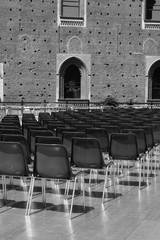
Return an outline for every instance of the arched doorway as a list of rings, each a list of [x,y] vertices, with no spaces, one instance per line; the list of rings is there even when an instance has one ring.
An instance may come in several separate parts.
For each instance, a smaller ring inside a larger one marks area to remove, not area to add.
[[[153,64],[152,65],[150,68],[148,76],[149,78],[148,91],[149,95],[149,99],[160,99],[160,60],[157,61]]]
[[[80,98],[81,84],[81,76],[79,68],[76,65],[72,64],[66,68],[64,75],[64,98],[75,98],[79,99]]]
[[[160,99],[160,66],[156,68],[153,73],[152,78],[152,99]]]
[[[89,99],[89,88],[90,84],[89,83],[88,72],[85,64],[79,59],[75,57],[70,57],[62,63],[59,69],[59,99],[58,97],[59,100],[68,99]]]

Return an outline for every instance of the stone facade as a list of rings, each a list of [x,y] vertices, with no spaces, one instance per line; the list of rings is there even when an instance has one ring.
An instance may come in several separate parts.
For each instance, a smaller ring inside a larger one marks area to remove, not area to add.
[[[148,56],[155,56],[155,59],[160,59],[160,50],[159,29],[145,29],[142,22],[144,1],[140,0],[86,0],[86,26],[60,26],[58,23],[58,6],[59,0],[0,0],[0,61],[3,65],[3,87],[4,101],[38,101],[45,101],[54,102],[58,100],[59,88],[57,68],[59,68],[59,62],[57,65],[57,59],[60,54],[89,56],[87,61],[91,63],[88,70],[89,80],[89,96],[86,95],[91,102],[100,101],[109,96],[116,97],[118,101],[123,102],[129,101],[129,99],[140,102],[145,102],[148,98],[147,62]]]

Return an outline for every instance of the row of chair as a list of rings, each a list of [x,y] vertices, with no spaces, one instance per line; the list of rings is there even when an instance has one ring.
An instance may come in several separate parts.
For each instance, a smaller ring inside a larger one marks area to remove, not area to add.
[[[10,165],[13,171],[10,173],[5,170],[3,174],[3,161],[0,167],[3,183],[3,192],[4,200],[6,197],[6,176],[21,176],[31,178],[29,196],[27,201],[26,214],[29,215],[31,206],[35,179],[40,178],[44,179],[42,187],[43,199],[45,202],[45,179],[58,179],[67,181],[65,193],[68,194],[69,185],[70,181],[74,181],[75,183],[73,190],[70,212],[70,218],[71,218],[75,188],[78,176],[82,176],[84,179],[84,171],[88,169],[91,170],[104,170],[105,174],[104,179],[104,184],[102,196],[102,203],[104,200],[108,176],[112,171],[113,173],[114,193],[116,194],[115,183],[115,174],[117,170],[117,165],[119,169],[119,162],[133,162],[133,167],[137,167],[138,162],[140,167],[139,180],[139,188],[141,187],[142,177],[141,171],[145,169],[143,165],[147,164],[147,182],[148,180],[149,165],[153,155],[153,149],[156,150],[156,145],[154,141],[154,138],[150,139],[150,135],[146,130],[146,128],[137,128],[127,129],[118,133],[112,133],[110,137],[108,136],[105,128],[87,128],[85,132],[81,131],[72,131],[75,129],[65,127],[61,133],[61,139],[57,135],[56,128],[53,128],[56,134],[51,130],[52,134],[46,137],[45,132],[50,131],[44,124],[46,118],[45,114],[40,114],[38,122],[34,117],[28,121],[24,117],[22,120],[22,129],[23,137],[27,143],[32,142],[32,144],[29,150],[29,154],[33,154],[34,159],[33,164],[33,170],[31,173],[28,169],[29,160],[22,160],[24,154],[24,150],[21,143],[17,140],[13,143],[11,139],[6,143],[2,137],[1,139],[0,155],[2,151],[2,159],[8,159],[12,161]],[[13,160],[14,152],[16,148],[23,153],[17,155],[22,156],[17,159],[17,166],[13,166],[14,162]],[[36,132],[34,128],[29,133],[29,129],[33,122],[37,128],[45,134],[43,135],[30,134]],[[24,166],[19,168],[19,162],[24,162]],[[76,169],[80,170],[76,172],[76,176],[72,171]],[[54,119],[50,119],[50,114],[46,114],[48,119],[52,120]],[[107,159],[103,157],[106,152],[107,154]],[[54,145],[51,140],[55,139]],[[121,167],[121,171],[123,169],[124,163]],[[150,133],[153,134],[152,127]],[[10,169],[5,165],[5,169]],[[57,173],[55,170],[59,166]],[[12,149],[12,155],[9,149]],[[111,167],[110,172],[107,170]],[[2,134],[4,138],[6,134]],[[13,149],[10,145],[14,145]],[[7,117],[12,119],[12,116]],[[83,188],[83,195],[84,193],[84,186]],[[11,133],[8,137],[11,137]],[[45,141],[51,141],[50,143]]]

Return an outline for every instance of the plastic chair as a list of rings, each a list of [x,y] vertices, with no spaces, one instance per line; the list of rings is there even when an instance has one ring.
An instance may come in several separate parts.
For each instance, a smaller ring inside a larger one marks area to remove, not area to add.
[[[32,113],[23,113],[22,118],[22,123],[24,119],[24,121],[27,120],[25,121],[29,120],[27,121],[36,120],[35,115]]]
[[[43,123],[43,119],[50,119],[51,117],[50,113],[46,112],[39,112],[38,116],[38,120],[42,125]]]
[[[113,159],[114,163],[114,193],[115,191],[115,178],[116,166],[118,162],[122,162],[122,164],[125,160],[127,163],[131,162],[133,163],[133,167],[136,167],[136,163],[139,162],[140,169],[139,170],[139,190],[141,186],[141,176],[143,159],[140,155],[139,153],[136,135],[132,133],[113,133],[115,134],[111,134],[110,144],[109,153],[110,158]],[[118,173],[119,175],[119,170]]]
[[[77,132],[76,128],[72,127],[57,127],[56,130],[56,136],[60,138],[61,139],[62,139],[62,135],[64,131],[69,132]]]
[[[120,133],[120,128],[119,127],[114,125],[109,125],[111,126],[106,126],[105,128],[107,131],[109,139],[110,141],[110,137],[112,133]]]
[[[150,162],[151,166],[152,164],[151,169],[151,175],[153,172],[153,162],[157,162],[156,161],[155,157],[154,152],[156,148],[156,145],[154,139],[153,131],[151,127],[149,126],[135,126],[136,129],[143,129],[145,131],[146,137],[147,146],[148,152],[148,158]]]
[[[65,127],[64,123],[62,123],[59,121],[56,122],[58,123],[54,123],[50,124],[50,122],[47,126],[47,128],[53,132],[53,135],[57,136],[56,135],[56,129],[59,127],[64,128]]]
[[[33,125],[30,126],[30,124],[27,128],[27,141],[29,145],[30,143],[30,132],[33,130],[46,130],[46,131],[49,129],[42,127],[44,126],[36,125],[31,126]],[[26,136],[25,134],[24,136]]]
[[[77,169],[82,169],[83,171],[88,170],[90,171],[90,174],[89,185],[91,180],[91,175],[94,170],[98,171],[96,172],[103,171],[105,172],[105,178],[103,190],[102,199],[103,201],[108,174],[108,168],[114,163],[111,161],[106,164],[105,163],[103,158],[101,149],[99,141],[95,138],[83,138],[73,137],[72,142],[71,161],[72,166]]]
[[[136,135],[138,148],[139,153],[141,157],[142,159],[143,157],[143,163],[147,162],[148,166],[147,167],[147,177],[149,173],[150,163],[150,159],[148,153],[149,155],[148,150],[147,143],[145,131],[142,129],[125,129],[124,128],[123,133],[132,133]]]
[[[38,126],[36,127],[40,127],[40,124],[36,121],[27,121],[25,122],[26,121],[22,122],[22,133],[25,137],[27,140],[28,128],[32,126],[34,127]]]
[[[31,155],[30,157],[29,147],[27,142],[24,136],[22,135],[17,135],[11,134],[13,135],[7,134],[2,134],[1,137],[1,141],[8,142],[19,142],[22,146],[24,152],[25,158],[26,156],[27,162],[28,164],[32,162]]]
[[[21,177],[29,177],[29,171],[27,163],[27,160],[23,150],[23,148],[21,144],[17,142],[2,142],[1,140],[0,145],[0,174],[2,177],[2,184],[3,194],[3,198],[5,202],[7,201],[6,178],[7,176],[12,177]]]
[[[31,182],[29,191],[29,195],[26,208],[26,215],[29,215],[31,206],[34,187],[35,181],[38,178],[43,180],[42,189],[43,204],[45,205],[46,203],[46,196],[45,192],[46,186],[46,182],[48,179],[53,180],[58,180],[65,181],[67,184],[71,181],[75,182],[74,183],[72,197],[71,206],[70,211],[69,218],[71,218],[73,205],[75,191],[76,185],[77,177],[83,173],[79,172],[77,174],[73,174],[70,166],[67,151],[65,147],[61,144],[36,144],[34,165],[32,179],[31,177]],[[84,199],[84,185],[83,187],[83,201]],[[85,206],[85,201],[84,203],[84,208]]]
[[[85,137],[86,134],[83,132],[73,132],[63,131],[62,136],[62,141],[67,150],[69,157],[71,157],[72,139],[74,137]]]
[[[104,128],[90,128],[86,129],[86,137],[93,138],[99,139],[98,140],[100,143],[101,150],[105,158],[107,154],[107,158],[108,157],[109,147],[109,139],[107,130]]]
[[[147,151],[148,151],[146,137],[145,131],[142,129],[136,129],[132,128],[134,129],[125,129],[124,128],[123,133],[132,133],[136,135],[138,147],[139,154],[143,154],[146,155]]]
[[[38,136],[53,136],[53,134],[50,130],[40,129],[42,130],[36,129],[32,129],[31,131],[30,129],[29,140],[28,138],[30,153],[33,154],[34,154],[35,148],[35,137]]]

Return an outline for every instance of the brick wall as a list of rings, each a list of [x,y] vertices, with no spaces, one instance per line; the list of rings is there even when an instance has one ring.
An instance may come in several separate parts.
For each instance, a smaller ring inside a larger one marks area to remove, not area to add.
[[[148,54],[159,55],[160,48],[159,39],[159,31],[143,30],[141,25],[142,19],[142,0],[87,0],[87,27],[57,27],[57,0],[0,0],[0,20],[1,24],[0,31],[0,62],[4,64],[4,101],[19,101],[23,98],[26,101],[41,101],[46,100],[54,103],[56,96],[56,53],[67,53],[67,42],[74,36],[78,36],[82,43],[82,54],[91,54],[91,82],[90,87],[91,97],[90,101],[99,101],[104,99],[108,96],[114,96],[120,101],[129,101],[130,98],[140,102],[145,101],[146,82],[145,73],[145,57],[151,49],[144,48],[146,40],[152,38],[156,41],[156,50]]]

